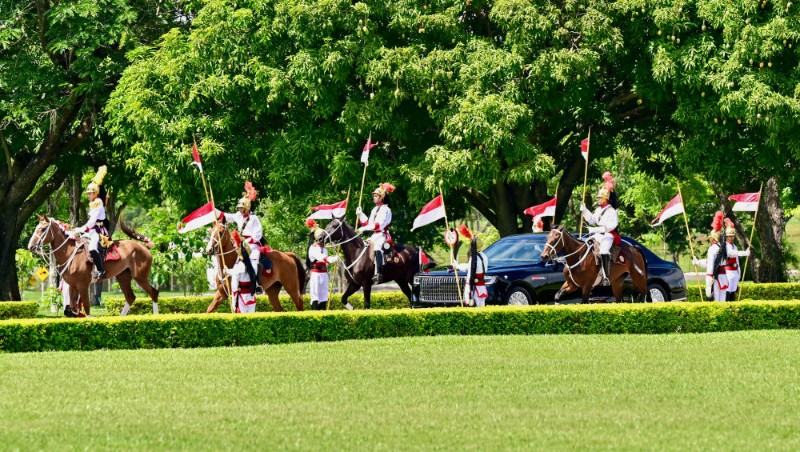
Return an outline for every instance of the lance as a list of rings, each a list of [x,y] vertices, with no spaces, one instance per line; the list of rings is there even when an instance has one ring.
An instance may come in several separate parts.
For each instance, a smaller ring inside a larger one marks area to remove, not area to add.
[[[585,197],[587,189],[588,169],[588,161],[590,152],[591,134],[591,127],[590,125],[587,140],[587,149],[585,163],[585,171],[583,189],[581,201],[582,204],[585,204]],[[584,220],[582,211],[580,215],[579,237],[583,236],[582,235],[582,229]]]
[[[762,193],[763,187],[763,181],[759,190],[758,201],[753,221],[753,225],[752,227],[747,250],[750,251],[752,247],[752,242],[756,225],[756,222],[760,205],[760,198]],[[749,252],[747,256],[746,255],[745,265],[742,271],[742,276],[741,281],[744,281],[749,261]],[[740,287],[738,296],[736,301],[740,301],[743,290],[744,289]]]

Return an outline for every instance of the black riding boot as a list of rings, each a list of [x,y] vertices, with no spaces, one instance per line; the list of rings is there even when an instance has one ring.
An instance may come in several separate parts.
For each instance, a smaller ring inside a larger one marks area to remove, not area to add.
[[[102,279],[106,277],[106,273],[104,269],[102,258],[99,251],[90,251],[90,255],[98,272],[97,280]]]
[[[604,273],[604,277],[602,283],[604,285],[610,285],[610,254],[601,254],[601,259]]]
[[[260,279],[257,274],[255,269],[253,268],[252,263],[248,257],[242,260],[244,260],[246,271],[253,285],[254,295],[263,294],[263,290],[260,285]]]
[[[382,282],[383,260],[383,254],[382,250],[377,250],[374,252],[375,260],[375,274],[373,279],[376,284],[380,284]]]

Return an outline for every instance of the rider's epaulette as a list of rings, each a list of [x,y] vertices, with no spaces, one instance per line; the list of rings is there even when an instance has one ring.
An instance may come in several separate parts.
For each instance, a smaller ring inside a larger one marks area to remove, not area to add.
[[[90,209],[95,209],[103,206],[103,201],[99,198],[94,199],[96,200],[90,201],[89,205]]]

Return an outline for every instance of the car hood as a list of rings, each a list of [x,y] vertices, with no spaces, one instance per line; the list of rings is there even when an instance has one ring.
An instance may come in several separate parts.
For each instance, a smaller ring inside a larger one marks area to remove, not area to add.
[[[547,266],[543,263],[527,264],[504,264],[492,265],[491,262],[486,273],[488,275],[495,275],[520,270],[524,270],[535,273],[539,272],[546,273],[552,271],[553,266]],[[447,266],[441,265],[427,272],[422,273],[422,275],[435,276],[443,276],[452,275],[453,273]],[[459,274],[465,274],[466,272],[460,270]]]

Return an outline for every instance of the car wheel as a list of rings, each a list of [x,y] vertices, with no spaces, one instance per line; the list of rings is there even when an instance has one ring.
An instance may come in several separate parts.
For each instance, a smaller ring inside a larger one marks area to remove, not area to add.
[[[520,287],[514,287],[506,294],[505,298],[508,305],[522,306],[529,305],[533,304],[533,300],[531,296],[528,291],[524,288]]]
[[[648,285],[648,289],[650,297],[650,302],[664,302],[669,301],[669,298],[664,287],[657,283],[651,283]]]

